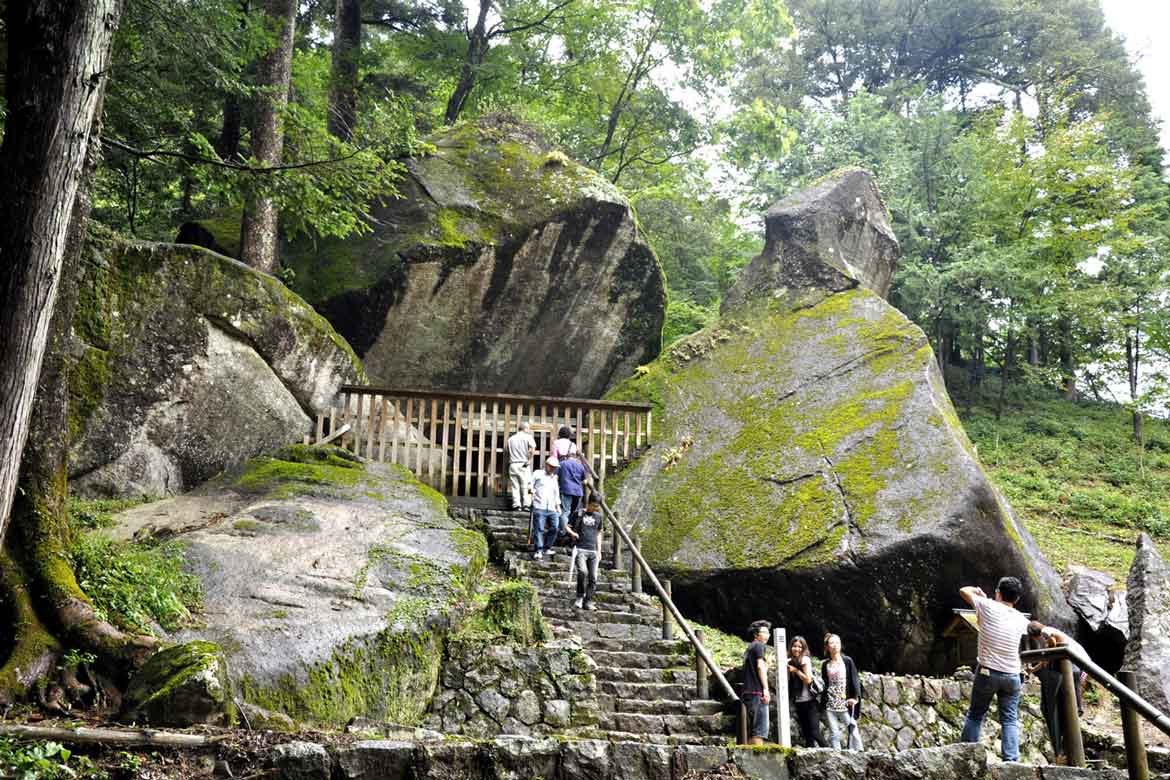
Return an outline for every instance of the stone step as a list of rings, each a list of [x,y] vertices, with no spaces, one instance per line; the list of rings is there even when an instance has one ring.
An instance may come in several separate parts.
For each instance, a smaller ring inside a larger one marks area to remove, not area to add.
[[[657,627],[633,623],[610,623],[592,622],[586,616],[576,620],[567,620],[560,618],[545,618],[552,625],[558,625],[567,627],[572,629],[586,642],[596,638],[607,639],[622,639],[648,641],[661,637],[661,630]]]
[[[660,625],[661,615],[648,616],[640,613],[621,610],[613,610],[599,607],[595,610],[585,610],[577,608],[569,600],[545,599],[542,603],[542,611],[547,619],[557,618],[568,621],[582,620],[591,622],[606,623],[625,623],[651,626]],[[576,591],[571,589],[574,600]]]
[[[626,668],[640,668],[649,669],[653,668],[688,667],[692,662],[690,655],[683,653],[659,654],[649,653],[643,650],[635,651],[621,651],[591,650],[590,655],[600,667],[608,666]]]
[[[631,742],[669,746],[692,745],[726,747],[728,739],[728,735],[694,734],[672,734],[625,732],[609,730],[605,731],[599,730],[590,731],[582,730],[573,736],[582,739],[598,739],[614,742]]]
[[[621,731],[633,733],[680,735],[687,734],[704,734],[709,735],[722,734],[724,730],[723,717],[719,715],[704,716],[700,715],[674,715],[642,714],[615,712],[603,712],[598,723],[599,728],[611,731]]]
[[[685,640],[664,640],[657,638],[649,641],[598,637],[593,639],[583,640],[586,648],[591,652],[598,650],[616,652],[639,652],[657,655],[679,654],[689,652],[690,644]]]
[[[684,701],[674,700],[660,700],[626,699],[614,697],[604,697],[606,701],[600,702],[602,711],[613,712],[667,715],[718,715],[724,712],[724,703],[706,699],[702,700],[696,699]]]
[[[675,683],[689,686],[693,691],[695,683],[695,671],[684,669],[653,669],[608,667],[599,665],[595,673],[596,679],[624,682],[649,683]]]
[[[597,689],[599,693],[611,695],[616,698],[649,700],[654,699],[662,699],[680,701],[688,701],[693,697],[694,691],[693,685],[689,686],[671,683],[647,683],[625,682],[606,680],[597,680]]]

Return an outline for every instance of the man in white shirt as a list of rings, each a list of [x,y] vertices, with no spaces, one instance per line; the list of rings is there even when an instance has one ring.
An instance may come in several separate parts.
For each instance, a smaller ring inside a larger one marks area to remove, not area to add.
[[[533,558],[538,560],[542,558],[546,551],[550,557],[553,553],[553,546],[556,540],[559,525],[558,520],[561,510],[561,501],[557,471],[559,463],[556,457],[549,456],[545,461],[543,470],[534,476],[531,488],[535,546]]]
[[[1019,761],[1019,705],[1021,682],[1020,639],[1028,633],[1029,618],[1014,608],[1022,594],[1022,584],[1016,577],[1003,577],[997,585],[994,598],[988,598],[980,587],[968,586],[960,589],[960,596],[975,609],[979,630],[976,670],[970,703],[961,737],[962,742],[979,742],[982,724],[993,697],[997,698],[999,719],[1002,727],[1002,756],[1004,761]]]
[[[531,488],[533,459],[537,446],[534,438],[529,432],[529,422],[521,421],[516,432],[507,439],[506,448],[509,455],[509,478],[511,490],[513,512],[530,508],[529,494]]]

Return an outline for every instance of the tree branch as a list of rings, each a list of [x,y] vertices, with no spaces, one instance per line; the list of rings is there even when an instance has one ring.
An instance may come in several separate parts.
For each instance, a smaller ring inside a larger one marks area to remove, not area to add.
[[[167,149],[144,150],[110,138],[102,138],[103,144],[126,152],[139,158],[153,159],[159,157],[166,157],[182,159],[190,162],[224,168],[240,172],[255,174],[268,174],[333,164],[350,159],[361,153],[364,149],[356,149],[350,153],[338,158],[275,166],[254,166],[220,160]]]
[[[511,27],[501,27],[495,26],[488,34],[489,38],[521,32],[532,28],[541,26],[559,11],[571,4],[575,0],[563,0],[552,7],[548,12],[538,19],[530,22],[520,23]]]

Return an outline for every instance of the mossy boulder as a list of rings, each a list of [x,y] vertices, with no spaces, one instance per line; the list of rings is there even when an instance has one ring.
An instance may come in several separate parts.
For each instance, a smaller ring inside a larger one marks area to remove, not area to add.
[[[826,286],[817,274],[788,276],[786,285],[750,297],[711,327],[683,340],[617,387],[610,397],[655,403],[655,446],[607,486],[619,514],[641,529],[643,550],[655,565],[672,570],[676,598],[695,618],[738,633],[754,618],[765,617],[811,639],[836,631],[863,668],[909,672],[939,670],[946,662],[944,633],[962,585],[977,584],[990,591],[999,576],[1013,573],[1029,583],[1025,609],[1067,623],[1070,614],[1053,571],[984,472],[952,406],[927,339],[918,327],[858,280]],[[752,264],[773,264],[788,254],[781,239]]]
[[[226,660],[221,648],[214,643],[203,641],[193,641],[163,650],[151,657],[131,680],[123,702],[123,719],[129,722],[176,727],[186,727],[200,724],[227,725],[234,721],[235,709],[229,692]]]
[[[231,689],[241,702],[303,722],[337,726],[359,717],[412,725],[424,715],[436,687],[451,606],[469,596],[486,564],[486,540],[449,518],[445,499],[399,467],[363,462],[337,449],[296,445],[251,461],[189,493],[119,513],[113,533],[120,538],[180,535],[188,569],[202,580],[205,608],[200,625],[182,630],[171,639],[213,641],[226,652]]]
[[[70,488],[84,494],[110,496],[174,494],[193,487],[228,467],[300,437],[311,430],[311,416],[328,405],[341,384],[365,379],[359,359],[328,322],[278,280],[218,254],[192,246],[130,242],[107,236],[90,239],[84,255],[71,376]]]
[[[284,262],[297,272],[293,285],[358,350],[373,381],[403,386],[594,397],[659,353],[665,306],[664,279],[654,254],[637,227],[629,202],[605,178],[554,150],[525,125],[497,116],[449,128],[430,138],[431,152],[405,161],[408,174],[399,187],[404,197],[373,205],[374,231],[361,237],[289,245]]]

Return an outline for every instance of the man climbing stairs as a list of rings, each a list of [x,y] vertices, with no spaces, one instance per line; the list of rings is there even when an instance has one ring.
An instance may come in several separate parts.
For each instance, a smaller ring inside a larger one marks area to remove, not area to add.
[[[558,636],[576,636],[597,664],[597,690],[601,713],[597,736],[619,741],[645,741],[666,744],[724,744],[734,731],[731,716],[723,716],[724,704],[711,699],[696,699],[696,676],[691,648],[686,640],[662,640],[662,608],[657,598],[631,592],[630,571],[612,569],[612,554],[607,543],[599,568],[594,612],[575,608],[575,577],[570,577],[571,548],[558,549],[555,556],[532,561],[528,543],[529,513],[485,509],[482,514],[493,558],[503,562],[510,574],[530,580],[539,591],[543,616]]]

